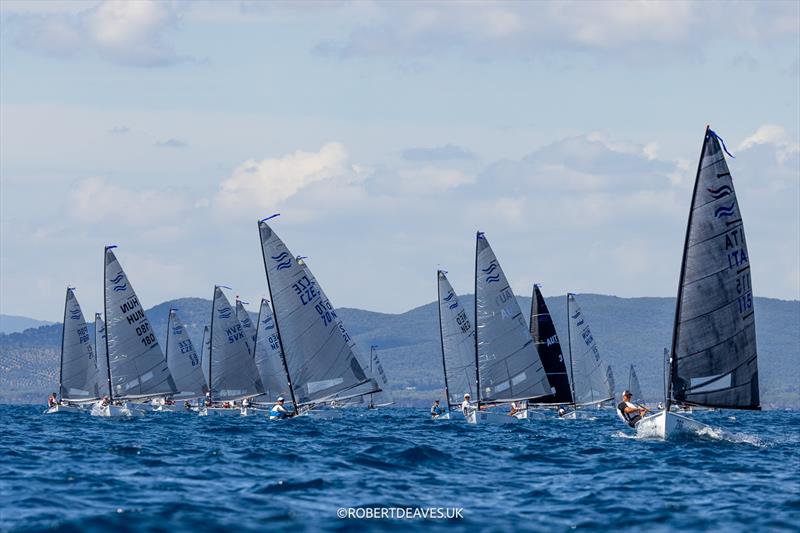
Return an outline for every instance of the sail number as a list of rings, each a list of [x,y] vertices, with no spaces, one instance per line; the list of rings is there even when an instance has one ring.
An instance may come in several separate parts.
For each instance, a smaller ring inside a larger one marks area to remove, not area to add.
[[[315,308],[323,320],[323,325],[326,326],[333,322],[337,317],[336,313],[333,307],[328,300],[315,304]]]
[[[300,298],[301,304],[306,305],[314,300],[319,294],[316,288],[315,282],[310,280],[307,276],[304,275],[295,283],[292,286],[296,293]]]
[[[461,310],[456,317],[456,321],[462,332],[467,333],[471,328],[471,324],[464,310]]]
[[[85,325],[80,328],[77,331],[79,337],[79,341],[81,344],[85,343],[89,341],[88,329]]]
[[[146,346],[149,346],[156,342],[156,339],[153,333],[151,333],[139,340]]]

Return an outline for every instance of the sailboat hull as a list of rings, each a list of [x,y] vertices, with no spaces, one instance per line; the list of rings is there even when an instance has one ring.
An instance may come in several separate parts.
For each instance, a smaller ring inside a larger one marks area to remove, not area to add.
[[[199,416],[241,416],[241,408],[215,408],[205,408],[199,412]]]
[[[57,405],[47,409],[44,414],[72,413],[79,413],[84,410],[80,407],[72,405]]]
[[[303,416],[311,418],[320,419],[340,419],[345,415],[341,409],[322,409],[320,410],[312,410],[301,413],[299,416]]]
[[[636,425],[637,436],[643,438],[654,438],[667,439],[691,435],[696,435],[712,428],[710,426],[671,412],[662,411],[644,418]]]
[[[143,417],[145,412],[135,409],[131,409],[125,406],[113,405],[102,406],[95,403],[91,410],[91,416],[111,418],[128,418]]]
[[[449,412],[444,414],[436,416],[432,416],[432,420],[451,420],[451,416]]]
[[[473,411],[465,416],[467,423],[479,425],[502,425],[518,423],[519,419],[505,414],[488,411]]]

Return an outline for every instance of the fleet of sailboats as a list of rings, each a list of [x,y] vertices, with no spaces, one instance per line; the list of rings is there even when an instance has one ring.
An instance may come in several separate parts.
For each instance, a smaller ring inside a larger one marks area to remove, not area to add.
[[[255,324],[238,295],[233,307],[220,284],[214,287],[211,310],[200,347],[194,345],[177,309],[169,309],[164,351],[111,245],[104,249],[104,313],[95,313],[93,340],[73,288],[66,290],[57,398],[52,398],[47,413],[80,412],[88,405],[95,417],[140,417],[146,409],[199,412],[202,416],[253,415],[288,397],[292,415],[339,417],[331,406],[366,403],[369,409],[391,405],[390,384],[374,344],[365,363],[359,358],[359,349],[303,257],[294,256],[268,222],[277,215],[259,221],[258,227],[269,298],[262,298]],[[577,418],[580,410],[615,400],[614,373],[601,356],[595,336],[575,294],[567,293],[566,354],[539,285],[534,285],[528,322],[484,232],[476,233],[473,313],[470,317],[443,270],[437,270],[437,303],[440,349],[446,401],[438,420],[464,419],[469,424],[516,424],[534,408],[558,407],[561,418]],[[676,406],[759,410],[757,353],[749,257],[741,214],[720,137],[707,127],[694,186],[683,251],[663,410],[632,422],[639,436],[664,438],[709,429],[702,423],[675,413]],[[634,365],[629,365],[628,388],[636,405],[646,404]]]

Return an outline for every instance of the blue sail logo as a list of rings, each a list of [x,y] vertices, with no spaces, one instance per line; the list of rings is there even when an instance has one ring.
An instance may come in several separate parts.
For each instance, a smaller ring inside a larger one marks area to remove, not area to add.
[[[459,303],[457,299],[456,297],[455,299],[455,293],[451,290],[448,294],[448,296],[442,299],[446,302],[450,302],[451,300],[455,300],[449,305],[449,309],[455,309],[458,307]]]
[[[123,285],[118,285],[113,287],[113,290],[117,292],[124,291],[128,290],[127,289],[127,284],[121,284]]]
[[[710,187],[706,189],[711,195],[715,199],[719,199],[732,194],[732,188],[728,185],[724,185],[716,189]]]
[[[715,210],[715,216],[720,219],[732,216],[734,215],[735,202],[730,204],[730,206],[724,206],[720,207]]]
[[[231,317],[232,311],[230,307],[223,307],[225,308],[218,309],[218,315],[220,319],[227,319]]]
[[[79,320],[80,318],[80,310],[79,308],[75,308],[70,310],[70,318],[74,320]]]

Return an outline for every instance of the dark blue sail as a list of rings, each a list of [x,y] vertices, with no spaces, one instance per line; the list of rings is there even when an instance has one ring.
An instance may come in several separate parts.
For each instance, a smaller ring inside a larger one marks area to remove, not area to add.
[[[534,285],[531,307],[530,322],[530,332],[554,394],[536,400],[536,403],[553,404],[573,404],[572,392],[565,362],[556,329],[544,299],[539,289],[538,285]]]

